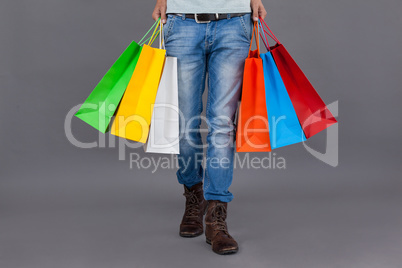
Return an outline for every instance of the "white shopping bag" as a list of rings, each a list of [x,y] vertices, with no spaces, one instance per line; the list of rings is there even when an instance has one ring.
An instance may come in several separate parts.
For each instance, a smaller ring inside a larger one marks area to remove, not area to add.
[[[179,119],[178,96],[177,67],[177,57],[166,57],[165,63],[159,86],[156,97],[155,103],[153,110],[148,139],[145,145],[145,152],[156,153],[179,154]]]

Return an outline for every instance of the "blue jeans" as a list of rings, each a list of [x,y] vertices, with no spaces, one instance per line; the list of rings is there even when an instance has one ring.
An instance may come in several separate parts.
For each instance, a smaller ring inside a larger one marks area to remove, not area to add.
[[[250,14],[206,23],[198,23],[193,19],[186,18],[182,16],[169,14],[164,29],[165,44],[168,56],[178,57],[178,82],[180,119],[180,153],[178,157],[179,168],[177,172],[178,182],[190,187],[202,181],[204,176],[204,195],[206,200],[219,200],[223,202],[229,202],[233,199],[233,195],[229,190],[232,181],[233,173],[235,127],[234,122],[237,108],[241,93],[244,64],[248,54],[253,25]],[[208,128],[206,157],[204,160],[200,126],[203,120],[207,122]],[[208,93],[206,109],[206,118],[201,116],[203,107],[202,96],[205,86],[206,73],[208,73]],[[203,164],[205,168],[205,177],[204,175]]]

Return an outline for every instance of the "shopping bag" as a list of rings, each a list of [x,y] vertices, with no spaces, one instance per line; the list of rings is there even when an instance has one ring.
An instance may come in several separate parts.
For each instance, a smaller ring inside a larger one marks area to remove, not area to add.
[[[124,93],[132,75],[138,60],[142,48],[140,45],[133,41],[125,50],[108,71],[94,89],[82,105],[75,115],[77,117],[103,133],[107,131],[109,125],[112,117]]]
[[[177,63],[177,57],[166,57],[165,63],[161,79],[157,93],[151,121],[149,134],[145,149],[146,152],[158,153],[179,154],[179,120],[178,97]]]
[[[263,62],[266,104],[269,124],[269,128],[271,147],[273,149],[300,142],[305,141],[306,139],[295,111],[287,91],[280,75],[278,69],[272,56],[267,37],[266,37],[265,33],[262,37],[265,45],[268,50],[267,53],[260,54]],[[261,35],[263,34],[263,30],[261,26]]]
[[[138,142],[145,143],[148,136],[152,112],[152,105],[154,104],[165,59],[165,49],[153,48],[150,46],[155,38],[159,33],[156,26],[154,32],[148,45],[144,45],[137,63],[136,67],[118,108],[111,129],[111,134]]]
[[[102,132],[105,133],[108,129],[112,117],[118,106],[130,80],[139,58],[142,48],[142,43],[144,43],[148,40],[143,41],[150,31],[156,28],[159,21],[157,21],[151,27],[141,40],[137,43],[133,41],[126,49],[108,71],[101,80],[77,112],[75,116]]]
[[[156,153],[179,154],[179,119],[178,96],[177,57],[166,56],[165,62],[161,78],[154,105],[149,134],[147,142],[145,146],[145,152]],[[161,24],[160,37],[163,39],[163,24]],[[165,49],[164,39],[160,43],[160,48]]]
[[[267,113],[265,98],[264,73],[263,68],[263,63],[260,56],[258,30],[258,26],[255,21],[253,31],[253,35],[250,46],[248,58],[245,61],[242,93],[240,105],[238,113],[238,118],[236,136],[236,152],[264,152],[271,151]],[[251,48],[254,35],[256,40],[257,49],[252,51]]]
[[[293,105],[305,135],[308,138],[327,128],[331,125],[337,122],[334,117],[318,94],[300,68],[285,48],[279,41],[269,28],[263,19],[261,17],[260,19],[269,31],[263,30],[267,33],[278,43],[271,48],[271,52]]]

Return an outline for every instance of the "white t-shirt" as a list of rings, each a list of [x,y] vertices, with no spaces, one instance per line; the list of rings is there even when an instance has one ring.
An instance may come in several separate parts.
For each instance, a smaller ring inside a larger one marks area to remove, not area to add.
[[[167,0],[167,13],[185,13],[189,14],[200,13],[247,13],[251,12],[250,0]]]

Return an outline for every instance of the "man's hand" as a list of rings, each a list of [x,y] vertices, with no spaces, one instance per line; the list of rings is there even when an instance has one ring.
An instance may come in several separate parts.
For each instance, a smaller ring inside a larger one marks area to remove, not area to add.
[[[167,3],[166,5],[167,0],[157,0],[157,2],[155,6],[154,10],[152,14],[152,18],[156,21],[160,16],[161,20],[161,21],[164,25],[166,22],[166,13]]]
[[[262,17],[264,20],[267,14],[267,13],[261,1],[262,0],[251,0],[250,4],[253,14],[253,19],[254,21],[258,21],[258,17]]]

